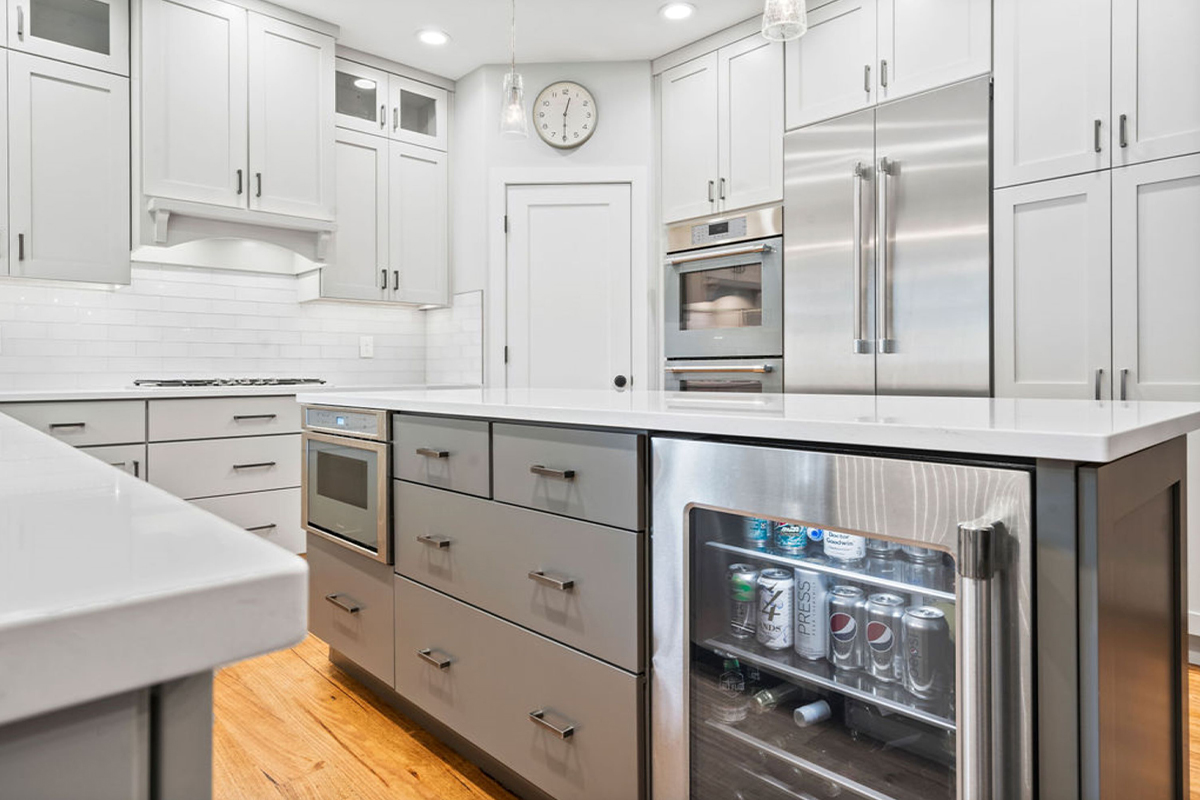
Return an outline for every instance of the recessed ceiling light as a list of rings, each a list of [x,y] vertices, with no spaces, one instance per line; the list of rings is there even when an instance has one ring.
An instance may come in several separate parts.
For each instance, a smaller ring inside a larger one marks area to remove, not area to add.
[[[676,21],[683,20],[692,16],[695,11],[695,6],[689,3],[683,2],[674,2],[664,6],[660,10],[659,14],[667,20]]]
[[[353,81],[355,87],[362,90],[371,90],[376,88],[376,82],[369,79],[363,78],[358,78]]]
[[[438,46],[445,45],[450,39],[449,35],[442,31],[434,29],[428,29],[418,32],[418,39],[425,44],[433,46]]]

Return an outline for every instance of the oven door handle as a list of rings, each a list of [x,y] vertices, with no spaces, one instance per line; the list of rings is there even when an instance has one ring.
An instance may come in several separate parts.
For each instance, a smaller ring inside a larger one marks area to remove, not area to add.
[[[760,365],[731,366],[717,367],[681,366],[666,366],[666,371],[673,374],[768,374],[774,372],[774,366],[767,364]]]
[[[743,247],[674,257],[669,259],[670,264],[677,265],[720,258],[730,256],[765,253],[773,249],[770,245],[762,244]]]

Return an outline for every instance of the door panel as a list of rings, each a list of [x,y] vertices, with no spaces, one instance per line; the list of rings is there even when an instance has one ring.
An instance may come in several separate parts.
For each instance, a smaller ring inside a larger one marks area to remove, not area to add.
[[[371,300],[382,300],[388,298],[389,240],[389,147],[385,138],[339,129],[335,145],[336,161],[336,200],[338,228],[334,236],[333,259],[322,271],[322,297]]]
[[[448,170],[446,153],[394,141],[390,146],[389,214],[390,218],[390,257],[393,280],[392,299],[416,303],[443,304],[448,301]]]
[[[252,12],[249,17],[249,73],[251,209],[319,219],[333,219],[335,103],[334,96],[334,40],[327,36]]]
[[[1200,156],[1189,156],[1113,170],[1113,338],[1114,396],[1124,400],[1200,400],[1200,316],[1194,312],[1200,289]],[[1124,397],[1121,391],[1122,370],[1127,370]]]
[[[448,146],[447,113],[449,94],[446,90],[394,75],[389,75],[389,93],[391,109],[388,130],[392,139],[446,152]]]
[[[1108,171],[1000,190],[994,193],[995,239],[995,371],[997,397],[1051,397],[1108,399],[1111,385],[1111,274],[1110,175]]]
[[[785,384],[788,392],[869,393],[875,392],[874,323],[873,302],[875,193],[873,189],[874,110],[866,110],[786,135],[786,141],[784,305],[785,331]],[[856,236],[861,242],[861,255],[856,264],[854,243]],[[867,345],[856,352],[855,339]],[[855,216],[857,182],[859,217]],[[858,165],[862,176],[854,176]]]
[[[989,144],[990,80],[984,77],[880,108],[876,112],[877,165],[888,159],[890,174],[877,170],[879,248],[876,255],[879,289],[876,307],[878,340],[892,343],[877,355],[877,387],[880,394],[989,395],[991,387],[990,340],[990,237]]]
[[[661,92],[662,216],[665,223],[708,214],[716,210],[715,182],[719,171],[718,76],[718,54],[712,53],[666,71],[661,76]]]
[[[388,120],[388,74],[338,57],[336,61],[335,90],[336,123],[339,128],[345,128],[386,137]]]
[[[130,219],[129,174],[129,80],[118,76],[14,52],[9,57],[9,100],[10,140],[9,189],[11,274],[27,277],[118,283],[129,283]]]
[[[783,45],[767,41],[756,35],[718,51],[719,67],[720,176],[719,196],[724,211],[783,200],[783,132],[784,128]]]
[[[615,375],[630,375],[632,362],[631,341],[631,193],[629,184],[602,185],[509,186],[506,209],[509,220],[507,294],[508,386],[538,388],[609,388]]]
[[[215,0],[145,0],[143,5],[142,74],[144,188],[147,195],[195,201],[231,207],[246,207],[247,155],[247,69],[246,10]]]
[[[9,3],[8,44],[10,48],[75,64],[127,76],[129,72],[129,0],[14,0]]]
[[[991,21],[992,5],[990,0],[925,0],[921,3],[902,0],[883,0],[879,3],[878,64],[879,101],[892,100],[986,73],[991,68]]]
[[[874,70],[877,35],[876,23],[877,0],[836,0],[809,14],[809,29],[803,37],[786,45],[786,126],[789,130],[820,120],[840,115],[873,105],[876,101],[876,82]]]

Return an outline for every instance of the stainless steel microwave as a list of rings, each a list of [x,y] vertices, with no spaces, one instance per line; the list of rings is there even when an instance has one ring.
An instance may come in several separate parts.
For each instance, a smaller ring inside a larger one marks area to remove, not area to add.
[[[305,530],[382,563],[392,564],[389,495],[389,417],[386,411],[352,409],[318,406],[304,406],[303,413],[302,513]]]

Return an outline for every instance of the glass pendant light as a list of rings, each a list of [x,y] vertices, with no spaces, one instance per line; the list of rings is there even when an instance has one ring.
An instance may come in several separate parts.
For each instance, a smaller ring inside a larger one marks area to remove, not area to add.
[[[762,34],[766,39],[773,41],[787,41],[797,39],[805,33],[808,27],[805,0],[766,0],[763,17]]]
[[[524,138],[528,137],[527,115],[524,100],[523,78],[517,73],[515,65],[516,31],[516,0],[512,0],[511,49],[511,58],[510,71],[505,75],[501,107],[500,128],[502,134],[506,136]]]

